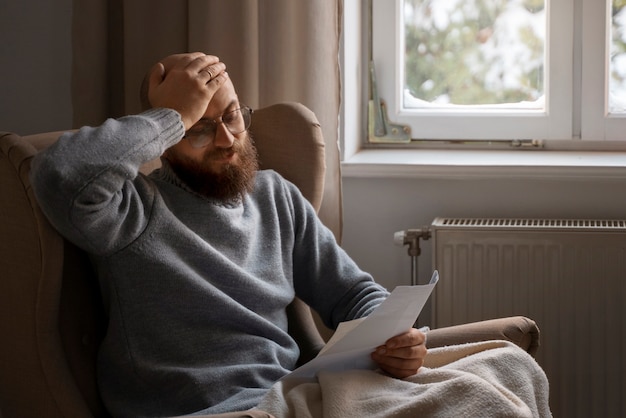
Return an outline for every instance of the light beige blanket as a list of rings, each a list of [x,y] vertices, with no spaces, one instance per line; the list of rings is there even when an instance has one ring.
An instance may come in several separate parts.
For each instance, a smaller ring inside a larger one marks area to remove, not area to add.
[[[548,382],[544,372],[530,355],[513,344],[503,341],[484,342],[430,349],[424,366],[415,376],[402,380],[389,377],[379,372],[367,370],[357,370],[338,372],[320,371],[315,379],[285,379],[275,384],[258,408],[279,418],[288,417],[366,418],[373,417],[551,417],[548,402]]]

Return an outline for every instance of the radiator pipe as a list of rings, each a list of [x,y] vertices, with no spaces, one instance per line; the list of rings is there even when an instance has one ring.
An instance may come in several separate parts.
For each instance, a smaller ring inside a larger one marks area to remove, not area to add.
[[[423,227],[419,229],[411,229],[400,231],[394,233],[394,242],[398,245],[408,245],[408,254],[411,258],[411,285],[418,285],[418,257],[421,253],[420,243],[420,239],[428,240],[431,236],[431,230],[427,227]]]

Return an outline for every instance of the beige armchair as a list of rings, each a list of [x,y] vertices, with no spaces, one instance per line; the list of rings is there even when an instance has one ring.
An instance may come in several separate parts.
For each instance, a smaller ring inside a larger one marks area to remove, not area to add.
[[[11,133],[0,133],[0,336],[0,417],[99,417],[108,415],[99,397],[96,385],[95,368],[98,346],[103,336],[106,322],[101,304],[97,282],[86,254],[64,239],[53,229],[39,209],[29,182],[29,169],[32,156],[56,140],[60,133],[56,132],[22,137]],[[311,111],[299,104],[283,103],[255,111],[251,128],[259,151],[262,168],[272,168],[296,184],[318,210],[321,203],[325,165],[324,158],[324,144],[319,123]],[[506,339],[514,342],[533,354],[538,346],[538,330],[534,321],[521,317],[513,317],[431,331],[428,337],[429,347],[490,339]],[[290,331],[299,342],[303,361],[310,359],[324,344],[308,308],[297,299],[290,307]],[[143,171],[149,171],[158,165],[158,160],[144,166]],[[256,412],[226,416],[266,416]]]

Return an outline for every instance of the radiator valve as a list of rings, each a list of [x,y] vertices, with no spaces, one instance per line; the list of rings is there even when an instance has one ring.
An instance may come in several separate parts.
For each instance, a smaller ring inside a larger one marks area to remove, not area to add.
[[[418,285],[418,280],[417,274],[418,270],[417,261],[421,251],[419,243],[420,239],[428,240],[431,236],[430,228],[426,227],[423,227],[419,229],[412,229],[396,232],[394,235],[394,242],[398,245],[408,245],[408,254],[411,258],[411,285]]]
[[[420,239],[428,240],[431,236],[430,228],[426,227],[415,229],[410,229],[396,232],[394,235],[394,242],[398,245],[408,245],[408,254],[412,257],[418,257],[421,253],[419,242]]]

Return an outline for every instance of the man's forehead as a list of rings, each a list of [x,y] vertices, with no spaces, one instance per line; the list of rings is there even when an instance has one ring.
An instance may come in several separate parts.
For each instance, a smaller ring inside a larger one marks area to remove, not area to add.
[[[233,110],[232,107],[238,105],[238,98],[233,85],[229,78],[225,83],[215,94],[209,103],[205,113],[205,117],[210,118],[214,118],[219,116],[226,111]]]

